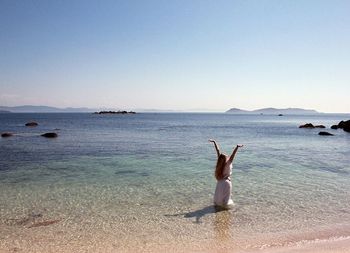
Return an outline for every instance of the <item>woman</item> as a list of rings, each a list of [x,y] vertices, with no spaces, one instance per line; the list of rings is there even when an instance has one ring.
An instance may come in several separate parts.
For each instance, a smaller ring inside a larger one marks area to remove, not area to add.
[[[232,187],[231,178],[230,178],[232,171],[232,163],[238,149],[244,145],[237,145],[230,156],[225,155],[224,153],[220,153],[219,148],[215,140],[210,139],[209,142],[212,142],[214,144],[217,154],[218,159],[217,161],[215,173],[215,178],[217,179],[217,183],[214,198],[214,205],[227,209],[231,208],[233,206],[233,202],[231,198],[231,193]]]

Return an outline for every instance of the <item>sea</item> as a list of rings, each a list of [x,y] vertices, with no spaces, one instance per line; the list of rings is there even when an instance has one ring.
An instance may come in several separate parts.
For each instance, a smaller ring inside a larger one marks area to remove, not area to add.
[[[90,113],[2,113],[0,117],[0,132],[13,132],[14,136],[0,139],[0,252],[202,252],[215,252],[210,249],[235,252],[294,245],[322,240],[336,240],[350,237],[350,134],[340,129],[334,130],[329,127],[350,118],[349,114],[286,115],[239,115],[220,113],[148,113],[99,115]],[[222,151],[229,155],[237,144],[245,145],[237,153],[233,164],[232,183],[232,197],[235,206],[230,210],[218,210],[212,205],[216,182],[214,175],[216,160],[215,148],[207,139],[216,139]],[[302,129],[298,126],[307,123],[325,125],[326,129]],[[51,139],[40,136],[47,132],[56,132],[59,137]],[[37,121],[38,127],[26,127],[25,122]],[[335,136],[319,136],[320,131],[330,132]]]

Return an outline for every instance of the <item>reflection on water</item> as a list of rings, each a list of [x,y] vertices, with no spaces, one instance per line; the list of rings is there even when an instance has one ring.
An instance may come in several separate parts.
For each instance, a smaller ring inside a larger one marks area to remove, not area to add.
[[[234,212],[230,210],[227,210],[215,213],[215,217],[213,222],[213,226],[216,240],[219,242],[226,243],[231,237],[232,239],[232,228],[233,224]]]
[[[186,218],[193,218],[195,219],[194,223],[199,224],[203,223],[202,219],[208,215],[215,217],[212,219],[213,225],[213,230],[215,237],[218,241],[224,242],[231,238],[232,238],[232,226],[234,226],[233,220],[235,213],[238,209],[232,209],[230,210],[224,209],[214,205],[210,205],[201,209],[184,213],[175,214],[171,215],[164,215],[167,217],[177,217],[182,216]]]

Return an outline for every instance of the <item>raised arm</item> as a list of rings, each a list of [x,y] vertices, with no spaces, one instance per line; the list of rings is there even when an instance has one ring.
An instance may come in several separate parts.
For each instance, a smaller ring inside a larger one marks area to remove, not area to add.
[[[233,162],[235,156],[238,150],[238,148],[240,148],[244,146],[240,144],[238,144],[233,150],[233,151],[229,159],[230,162]]]
[[[211,139],[208,141],[211,142],[214,144],[217,154],[218,158],[220,154],[220,152],[219,148],[215,140]]]

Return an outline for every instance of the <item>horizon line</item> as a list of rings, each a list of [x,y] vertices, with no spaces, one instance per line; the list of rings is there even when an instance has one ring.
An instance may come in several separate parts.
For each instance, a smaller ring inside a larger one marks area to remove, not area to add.
[[[65,107],[60,107],[44,105],[30,105],[26,104],[24,105],[8,106],[0,105],[0,108],[8,108],[9,111],[11,108],[26,107],[48,107],[54,109],[62,110],[77,109],[82,110],[86,109],[86,111],[80,111],[83,112],[91,112],[101,110],[123,110],[140,112],[145,113],[196,113],[194,112],[201,113],[227,113],[228,110],[235,109],[242,110],[242,113],[230,113],[233,114],[245,114],[245,112],[249,114],[253,113],[258,110],[269,109],[283,110],[292,109],[311,110],[315,111],[315,114],[350,114],[350,112],[324,112],[318,111],[314,109],[308,109],[297,107],[275,108],[277,107],[266,107],[255,109],[250,109],[250,110],[233,107],[226,109],[219,110],[219,109],[198,108],[186,109],[166,109],[144,108],[131,108],[125,109],[109,107],[105,106],[105,107],[94,108],[83,106],[75,107],[71,106]],[[20,113],[35,113],[35,111],[29,111],[27,112],[17,112]],[[55,113],[49,111],[46,113]],[[15,111],[11,113],[16,113]],[[44,111],[41,113],[45,113]],[[56,112],[59,113],[61,112]]]

